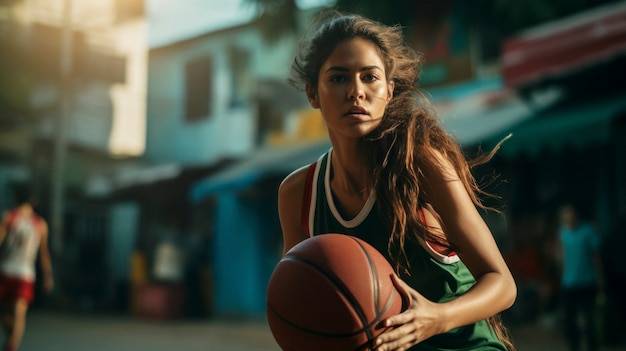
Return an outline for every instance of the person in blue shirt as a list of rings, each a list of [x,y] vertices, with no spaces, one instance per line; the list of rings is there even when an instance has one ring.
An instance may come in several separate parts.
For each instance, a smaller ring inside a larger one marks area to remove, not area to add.
[[[596,335],[594,329],[594,323],[593,308],[595,299],[602,290],[603,283],[600,256],[599,257],[600,238],[592,224],[580,220],[576,208],[569,204],[563,206],[560,211],[560,217],[559,240],[562,252],[562,266],[561,285],[565,332],[570,350],[575,351],[581,350],[582,339],[584,335],[588,351],[594,351],[598,348]],[[584,321],[582,326],[579,322],[579,318],[582,314]]]

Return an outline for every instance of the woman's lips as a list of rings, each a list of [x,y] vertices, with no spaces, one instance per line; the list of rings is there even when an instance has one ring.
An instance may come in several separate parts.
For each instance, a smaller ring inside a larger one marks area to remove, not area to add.
[[[358,106],[354,106],[356,107],[353,107],[345,114],[350,116],[361,115],[369,115],[369,112],[365,108]]]

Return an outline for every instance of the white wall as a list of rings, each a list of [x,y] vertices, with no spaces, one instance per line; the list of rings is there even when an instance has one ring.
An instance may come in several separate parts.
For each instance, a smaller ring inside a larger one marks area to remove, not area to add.
[[[246,51],[249,55],[249,72],[252,77],[252,84],[258,78],[271,78],[285,79],[293,45],[292,41],[284,40],[271,47],[267,47],[260,35],[251,25],[211,34],[152,50],[149,57],[148,111],[146,157],[149,161],[159,163],[178,162],[184,165],[212,163],[226,157],[239,157],[255,149],[256,129],[256,107],[252,101],[242,106],[230,106],[233,70],[228,52],[231,47]],[[185,66],[188,62],[207,56],[211,58],[213,64],[212,77],[212,109],[208,118],[190,122],[185,121],[184,115],[185,87]]]

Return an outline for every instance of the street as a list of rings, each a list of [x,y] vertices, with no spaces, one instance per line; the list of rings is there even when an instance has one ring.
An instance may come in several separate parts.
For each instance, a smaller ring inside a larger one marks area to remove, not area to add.
[[[190,321],[172,322],[150,321],[121,316],[104,316],[57,314],[35,311],[28,315],[26,332],[20,351],[173,351],[279,351],[266,325],[261,322],[234,322]]]
[[[61,314],[44,311],[34,310],[28,316],[26,333],[20,351],[66,351],[70,350],[83,351],[172,351],[279,351],[264,320],[252,320],[243,322],[210,320],[169,322],[150,321],[122,316],[100,316],[85,314]],[[565,343],[561,336],[551,328],[534,326],[517,327],[512,330],[513,339],[519,351],[566,351]],[[624,348],[605,348],[600,351],[624,351]]]

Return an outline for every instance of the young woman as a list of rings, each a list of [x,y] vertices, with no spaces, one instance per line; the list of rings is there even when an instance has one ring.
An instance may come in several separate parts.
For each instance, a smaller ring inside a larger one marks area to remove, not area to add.
[[[309,236],[332,232],[357,236],[371,243],[393,263],[399,273],[395,283],[410,293],[412,300],[407,310],[384,321],[391,328],[374,340],[375,350],[410,350],[461,349],[502,350],[513,349],[497,317],[498,313],[511,306],[516,296],[516,286],[489,229],[478,212],[480,189],[470,172],[471,165],[488,161],[492,153],[470,163],[464,157],[458,144],[440,126],[426,99],[419,92],[417,85],[421,57],[404,44],[400,27],[385,25],[359,16],[336,14],[322,17],[320,28],[302,46],[292,65],[291,84],[304,90],[312,107],[320,110],[327,126],[332,148],[311,166],[296,170],[285,179],[279,188],[279,213],[286,251]]]

